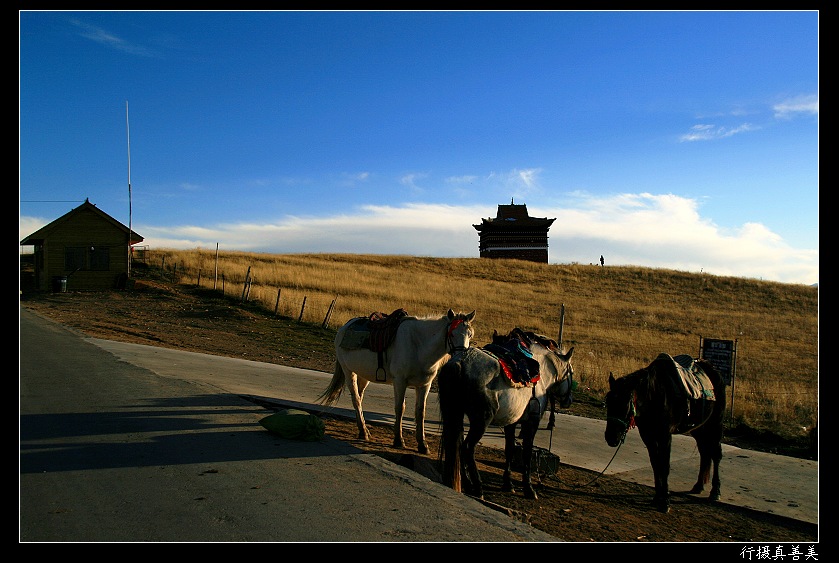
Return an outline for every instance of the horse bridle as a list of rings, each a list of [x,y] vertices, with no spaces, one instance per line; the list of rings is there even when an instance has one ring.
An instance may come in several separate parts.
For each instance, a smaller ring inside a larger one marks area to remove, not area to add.
[[[567,385],[568,389],[567,393],[569,394],[573,392],[574,388],[573,369],[570,362],[566,362],[566,366],[564,371],[560,380],[555,383],[556,387],[560,389],[566,385]],[[556,397],[563,393],[559,390],[550,393]]]
[[[453,343],[452,335],[455,329],[461,324],[465,323],[464,319],[454,319],[450,324],[447,330],[446,338],[447,346],[451,355],[452,355],[456,352],[468,350],[466,346],[454,346]],[[467,322],[467,331],[470,330]]]
[[[623,427],[623,428],[619,444],[625,442],[629,429],[635,427],[634,417],[636,413],[636,391],[632,390],[629,396],[629,405],[627,409],[626,419],[607,416],[606,421],[616,423]]]

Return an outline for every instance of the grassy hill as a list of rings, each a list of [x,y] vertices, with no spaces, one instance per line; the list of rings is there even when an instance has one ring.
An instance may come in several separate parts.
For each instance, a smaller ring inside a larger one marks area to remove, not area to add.
[[[517,326],[559,339],[565,348],[575,347],[574,367],[582,389],[596,396],[606,394],[609,372],[619,376],[648,365],[659,353],[699,355],[700,338],[733,340],[737,349],[734,379],[730,391],[730,425],[742,424],[790,436],[806,434],[818,425],[818,287],[644,267],[538,263],[510,260],[347,254],[272,254],[224,251],[162,249],[148,254],[146,266],[163,270],[179,281],[210,288],[288,318],[336,328],[351,318],[403,308],[413,315],[438,315],[451,308],[457,311],[477,311],[475,344],[489,343],[493,330],[506,331]]]

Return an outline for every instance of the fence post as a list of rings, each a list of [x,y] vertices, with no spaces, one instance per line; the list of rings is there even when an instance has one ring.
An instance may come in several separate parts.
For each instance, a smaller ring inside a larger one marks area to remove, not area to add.
[[[245,280],[243,285],[243,289],[241,298],[241,302],[244,303],[247,288],[250,277],[251,266],[249,266],[247,271]]]
[[[214,276],[214,282],[213,287],[214,291],[217,287],[218,277],[218,270],[219,248],[219,243],[217,242],[215,259]]]
[[[560,352],[563,352],[563,339],[564,325],[565,307],[564,303],[561,304],[560,325],[558,337],[558,341]]]
[[[301,308],[300,314],[298,320],[298,322],[301,322],[302,320],[305,307],[306,303],[306,296],[304,296],[304,297]]]
[[[337,295],[332,301],[329,307],[323,322],[322,324],[322,328],[327,329],[329,324],[329,320],[333,311],[337,299]]]

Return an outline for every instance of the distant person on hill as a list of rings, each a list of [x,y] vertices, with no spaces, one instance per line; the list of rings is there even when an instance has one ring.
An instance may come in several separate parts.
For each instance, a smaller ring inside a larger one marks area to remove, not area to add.
[[[600,257],[600,262],[602,268],[604,265],[604,258],[602,254]]]

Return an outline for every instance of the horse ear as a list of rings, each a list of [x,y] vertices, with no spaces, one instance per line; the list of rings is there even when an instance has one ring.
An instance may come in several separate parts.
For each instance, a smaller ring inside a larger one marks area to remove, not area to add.
[[[466,316],[466,321],[469,322],[470,322],[475,318],[476,312],[474,309],[471,313]]]
[[[447,313],[447,315],[450,320],[454,319],[455,315],[454,311],[450,308]]]
[[[612,385],[615,381],[615,379],[612,372],[610,370],[609,377],[609,382],[610,388]]]

